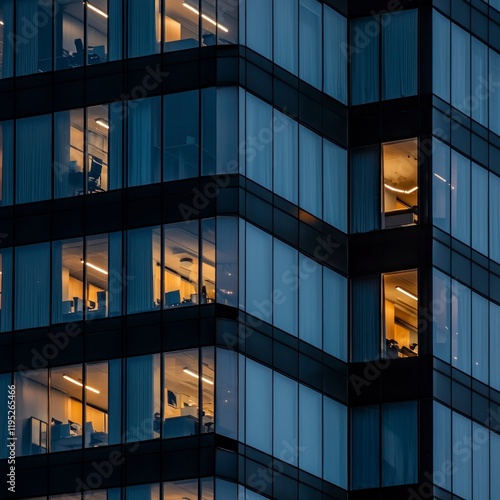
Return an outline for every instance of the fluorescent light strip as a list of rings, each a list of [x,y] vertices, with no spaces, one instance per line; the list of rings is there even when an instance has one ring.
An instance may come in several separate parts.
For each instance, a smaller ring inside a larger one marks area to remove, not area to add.
[[[83,387],[83,384],[80,382],[66,375],[63,375],[63,378],[68,381],[72,383],[81,387]],[[100,391],[94,388],[89,386],[85,386],[86,389],[97,394],[100,394]]]
[[[107,129],[109,129],[110,128],[108,123],[103,119],[101,118],[97,118],[99,119],[95,119],[96,124],[97,124]]]
[[[183,370],[183,372],[193,377],[194,378],[199,379],[199,375],[195,372],[186,367]],[[215,384],[213,382],[213,381],[204,377],[201,377],[201,380],[211,385]]]
[[[3,21],[2,21],[0,21],[0,25],[2,25],[3,27],[4,23]]]
[[[401,287],[399,286],[394,287],[400,292],[406,295],[416,301],[418,301],[418,297]]]
[[[418,190],[418,186],[415,187],[410,190],[407,191],[405,190],[398,189],[388,185],[389,184],[384,184],[385,187],[390,190],[394,192],[396,192],[404,194],[410,194]]]
[[[442,181],[446,183],[447,182],[446,179],[445,179],[436,173],[434,173],[434,176],[441,180]]]
[[[84,262],[83,258],[82,260],[81,258],[81,262],[86,264],[89,267],[97,271],[102,273],[103,274],[108,275],[108,272],[105,270],[88,262]]]
[[[202,18],[206,20],[215,26],[219,27],[221,30],[227,33],[229,30],[225,27],[214,20],[208,16],[204,14],[201,14]],[[183,6],[187,8],[193,12],[197,15],[199,15],[200,13],[196,8],[185,2],[184,1]]]
[[[87,2],[86,4],[88,8],[89,8],[95,12],[103,17],[108,18],[108,15],[104,12]]]

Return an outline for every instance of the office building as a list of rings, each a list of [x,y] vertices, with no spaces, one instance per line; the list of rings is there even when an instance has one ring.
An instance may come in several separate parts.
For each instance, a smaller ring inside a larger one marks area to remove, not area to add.
[[[0,0],[0,448],[1,498],[40,500],[385,499],[496,499],[500,494],[500,225],[500,0]]]

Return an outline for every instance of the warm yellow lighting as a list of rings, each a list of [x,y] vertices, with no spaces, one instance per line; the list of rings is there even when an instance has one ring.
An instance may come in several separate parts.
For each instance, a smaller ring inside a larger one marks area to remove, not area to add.
[[[89,267],[97,271],[102,273],[103,274],[108,275],[108,272],[105,270],[88,262],[84,262],[83,258],[82,260],[81,258],[81,262],[86,264]]]
[[[392,187],[387,184],[384,184],[386,188],[394,192],[405,194],[410,194],[418,190],[418,186],[415,187],[409,190],[408,191],[399,189]]]
[[[208,16],[204,14],[201,14],[202,18],[221,29],[223,31],[227,33],[229,30],[225,27],[214,20]],[[193,12],[197,15],[199,15],[200,13],[196,8],[185,2],[184,1],[183,6],[187,8]]]
[[[86,4],[88,8],[92,10],[103,17],[108,18],[108,15],[104,12],[96,7],[87,2]]]
[[[418,297],[401,287],[400,286],[396,286],[396,289],[400,292],[406,295],[416,301],[418,301]]]
[[[183,372],[193,377],[194,378],[199,379],[199,375],[195,372],[186,367],[183,370]],[[204,377],[201,377],[201,380],[211,385],[215,384],[213,382],[213,381]]]
[[[83,384],[79,381],[76,380],[69,376],[65,375],[63,375],[63,378],[68,381],[72,383],[81,387],[83,387]],[[97,394],[100,394],[100,391],[94,388],[89,386],[85,386],[86,389]]]
[[[110,128],[108,122],[101,118],[96,118],[98,119],[95,119],[96,124],[101,126],[107,129],[109,129]]]

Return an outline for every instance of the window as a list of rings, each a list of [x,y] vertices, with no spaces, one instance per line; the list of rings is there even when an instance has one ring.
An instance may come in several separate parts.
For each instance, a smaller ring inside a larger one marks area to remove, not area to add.
[[[383,166],[384,206],[384,227],[388,228],[412,225],[418,221],[418,164],[417,139],[392,143],[382,144]]]
[[[199,3],[198,1],[183,2],[182,0],[164,0],[165,19],[164,34],[164,51],[173,51],[197,47],[199,46],[199,26],[200,22]],[[212,44],[215,44],[215,37],[212,33]]]
[[[13,166],[14,160],[13,155],[14,151],[14,126],[13,121],[0,122],[0,206],[12,205],[13,201]]]
[[[418,355],[418,297],[417,270],[404,272],[385,274],[383,278],[384,282],[384,329],[385,335],[384,356],[389,359],[414,357]]]
[[[4,0],[0,5],[0,78],[5,78],[13,76],[13,64],[14,46],[10,41],[12,38],[14,30],[14,0]]]
[[[137,57],[156,53],[160,52],[161,30],[161,9],[160,0],[149,0],[145,2],[128,1],[128,57]]]
[[[0,332],[6,332],[12,330],[12,281],[13,277],[12,254],[12,249],[2,249],[0,252]]]

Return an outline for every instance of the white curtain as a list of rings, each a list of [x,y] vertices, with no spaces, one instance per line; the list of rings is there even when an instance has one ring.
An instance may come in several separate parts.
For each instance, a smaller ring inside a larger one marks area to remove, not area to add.
[[[155,183],[161,181],[160,162],[160,139],[161,133],[160,112],[160,97],[129,101],[128,128],[129,152],[128,177],[128,186],[135,186]]]
[[[299,129],[299,204],[301,208],[322,219],[322,140],[320,136],[300,124]]]
[[[62,111],[54,114],[54,194],[55,198],[70,197],[73,193],[70,184],[70,174],[69,170],[70,158],[70,137],[71,115],[71,111]],[[83,177],[78,187],[74,186],[78,189],[83,189]]]
[[[13,121],[0,122],[0,173],[2,189],[0,195],[0,206],[12,205],[13,201],[13,179],[14,171],[13,167],[14,159],[14,144]]]
[[[382,17],[383,33],[382,37],[383,51],[383,99],[391,99],[415,95],[417,91],[418,39],[417,26],[417,8],[392,14],[387,14]],[[383,23],[386,16],[391,16],[390,22]]]
[[[16,75],[22,75],[32,74],[38,72],[39,44],[38,32],[35,36],[21,37],[16,40],[16,45],[15,49],[16,55]],[[16,30],[18,35],[23,33],[23,27],[28,26],[36,20],[38,11],[38,0],[16,0]],[[48,20],[52,19],[49,15]]]
[[[471,92],[470,81],[471,71],[470,34],[460,28],[456,24],[452,23],[451,34],[452,32],[452,69],[451,82],[452,86],[451,101],[452,105],[470,117],[470,105],[469,107]]]
[[[325,221],[346,233],[347,233],[347,208],[348,204],[347,171],[347,151],[323,138],[323,217]]]
[[[274,0],[274,62],[296,76],[298,73],[298,0]]]
[[[280,196],[293,203],[298,205],[298,123],[277,110],[274,110],[274,181],[274,192]]]
[[[488,126],[488,100],[484,97],[488,89],[485,86],[488,79],[488,47],[477,39],[472,36],[472,96],[473,100],[471,101],[472,107],[472,118],[486,127]]]
[[[0,332],[6,332],[12,330],[12,283],[13,277],[12,254],[12,249],[4,249],[0,251],[0,261],[1,265],[0,270],[2,272],[1,279],[1,299],[0,322]]]
[[[159,0],[128,0],[128,57],[135,57],[158,53],[160,47],[159,43],[160,23]]]
[[[370,25],[374,22],[373,17],[357,19],[351,21],[350,46],[354,48],[351,52],[350,56],[351,68],[351,105],[361,104],[379,100],[379,49],[378,38],[369,38],[366,32],[370,30]],[[368,37],[368,44],[364,41]]]
[[[382,486],[390,486],[417,483],[418,467],[418,436],[417,405],[416,401],[407,403],[389,404],[382,406]]]
[[[17,134],[16,139],[16,203],[23,203],[43,200],[51,198],[51,180],[52,136],[51,132],[52,118],[49,114],[30,118],[17,120],[16,125]]]
[[[445,101],[450,102],[450,81],[451,57],[450,20],[441,15],[435,10],[433,10],[433,29],[432,33],[433,41],[433,62],[432,66],[433,78],[433,92]]]
[[[50,279],[50,243],[44,243],[42,244],[17,247],[15,257],[15,329],[19,329],[36,327],[49,325],[49,317]]]
[[[153,233],[151,228],[132,230],[128,232],[127,259],[127,295],[128,313],[144,312],[154,308],[153,277],[153,267],[156,263],[153,262]]]
[[[299,49],[300,53],[299,57],[299,74],[300,78],[317,88],[322,89],[322,4],[316,0],[300,0],[300,14]]]
[[[154,402],[155,397],[154,392],[154,358],[152,354],[147,356],[135,357],[127,359],[127,401],[126,405],[127,431],[127,442],[141,441],[153,438],[153,425],[154,413],[159,409],[155,409]]]
[[[348,57],[346,52],[347,48],[347,19],[324,4],[324,92],[347,105],[347,77]]]
[[[476,250],[484,255],[488,255],[488,171],[473,163],[472,166],[472,196],[471,205],[472,235],[472,247]]]

